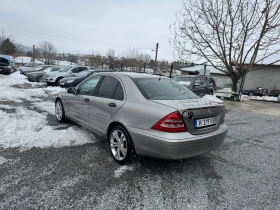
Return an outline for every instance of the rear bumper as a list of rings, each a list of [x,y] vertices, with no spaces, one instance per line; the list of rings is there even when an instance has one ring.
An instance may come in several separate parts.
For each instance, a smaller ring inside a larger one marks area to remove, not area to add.
[[[213,132],[201,135],[192,135],[192,138],[182,139],[164,139],[153,136],[143,133],[137,129],[137,130],[127,128],[133,140],[136,152],[138,155],[158,158],[163,159],[182,159],[198,155],[214,150],[220,146],[223,142],[226,136],[228,130],[226,126],[222,125],[219,129]],[[174,138],[176,135],[174,133]]]
[[[37,81],[37,77],[29,76],[27,76],[27,80],[31,82],[36,82]]]
[[[9,73],[11,69],[9,68],[5,68],[7,67],[0,66],[0,74],[8,74]]]

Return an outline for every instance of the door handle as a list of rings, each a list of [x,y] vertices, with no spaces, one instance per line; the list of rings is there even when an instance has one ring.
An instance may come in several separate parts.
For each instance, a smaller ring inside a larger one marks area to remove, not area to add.
[[[85,98],[84,101],[85,102],[89,102],[89,98]]]
[[[109,103],[108,106],[111,107],[116,107],[116,104],[114,103]]]

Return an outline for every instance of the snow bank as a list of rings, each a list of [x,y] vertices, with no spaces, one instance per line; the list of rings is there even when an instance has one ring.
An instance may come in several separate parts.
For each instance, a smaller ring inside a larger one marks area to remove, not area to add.
[[[1,92],[0,95],[0,103],[4,100],[16,102],[22,102],[22,99],[34,102],[32,105],[37,107],[47,112],[40,113],[22,107],[20,103],[13,106],[4,104],[0,104],[0,147],[6,148],[13,147],[19,147],[22,149],[26,149],[34,147],[60,147],[78,145],[96,141],[95,136],[88,131],[78,126],[72,126],[65,124],[61,124],[58,126],[49,126],[47,118],[48,113],[55,115],[54,102],[48,101],[43,101],[42,97],[47,97],[50,95],[56,95],[63,89],[59,87],[48,87],[38,83],[31,83],[26,80],[24,75],[20,75],[18,71],[10,75],[0,75]],[[20,86],[27,87],[25,83],[31,85],[30,89],[22,88]]]
[[[9,100],[17,102],[21,102],[22,100],[20,99],[24,99],[32,101],[37,101],[42,99],[36,98],[37,97],[47,96],[49,94],[55,95],[64,90],[65,89],[63,89],[59,87],[52,87],[44,86],[44,84],[40,83],[32,83],[27,80],[26,81],[26,77],[18,72],[16,72],[10,75],[0,75],[1,92],[0,96],[0,100]],[[12,87],[11,86],[15,85],[20,86],[24,84],[25,83],[29,84],[34,88],[28,89],[24,89]]]
[[[223,103],[223,101],[218,98],[214,95],[206,95],[202,97],[202,98],[207,100],[216,102],[221,103]]]
[[[265,96],[259,97],[261,96],[252,96],[249,98],[253,100],[268,101],[276,101],[277,103],[277,97]]]
[[[47,147],[60,147],[78,145],[95,142],[96,140],[94,135],[88,131],[77,126],[65,127],[65,125],[57,126],[55,127],[47,125],[47,118],[45,113],[40,113],[20,107],[15,107],[17,113],[7,113],[0,110],[1,121],[0,122],[0,147],[6,148],[13,147],[20,147],[23,149],[28,149],[34,147],[38,147],[42,148]]]
[[[20,57],[15,57],[14,59],[15,63],[19,63],[22,64],[23,63],[24,64],[30,62],[31,62],[32,58],[31,57],[23,56],[18,56]],[[40,63],[44,64],[44,63],[36,59],[35,60],[36,63]]]

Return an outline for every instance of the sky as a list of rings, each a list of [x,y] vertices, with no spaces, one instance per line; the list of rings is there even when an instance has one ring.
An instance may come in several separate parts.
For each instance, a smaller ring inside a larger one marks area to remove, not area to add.
[[[171,61],[176,59],[173,55],[173,50],[168,41],[174,39],[168,27],[176,20],[176,14],[182,7],[182,0],[82,0],[78,1],[64,0],[15,0],[11,1],[5,1],[5,8],[11,9],[2,9],[0,15],[0,30],[4,29],[7,35],[13,35],[18,43],[28,46],[37,45],[43,41],[49,41],[54,44],[58,52],[75,53],[85,53],[98,52],[104,55],[109,48],[115,49],[116,55],[120,55],[126,52],[130,48],[137,48],[140,52],[150,54],[154,59],[155,55],[154,51],[157,42],[159,43],[158,60],[164,59]]]

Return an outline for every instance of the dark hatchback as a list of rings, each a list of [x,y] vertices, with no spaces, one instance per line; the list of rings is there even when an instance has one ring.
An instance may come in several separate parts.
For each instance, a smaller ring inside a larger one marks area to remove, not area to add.
[[[0,73],[5,74],[10,74],[15,71],[15,63],[12,57],[13,56],[5,55],[0,55]]]
[[[75,75],[71,77],[67,77],[60,80],[59,83],[60,87],[65,88],[75,87],[76,86],[82,81],[89,76],[96,73],[103,72],[112,72],[112,70],[110,70],[106,69],[106,70],[101,69],[99,70],[86,70],[76,74]]]
[[[185,86],[197,95],[201,97],[208,94],[209,95],[213,95],[213,94],[216,89],[216,84],[214,79],[206,76],[198,75],[181,75],[183,76],[178,76],[172,79]]]

